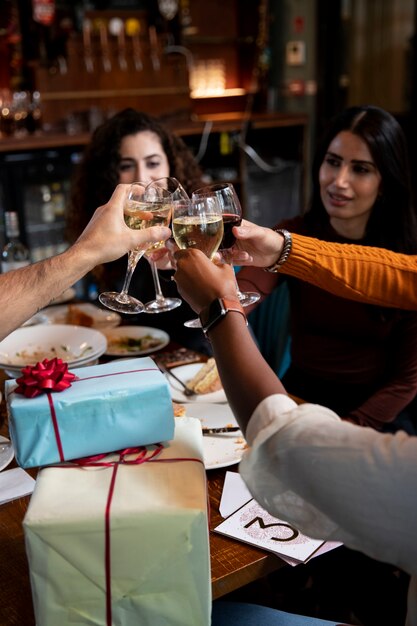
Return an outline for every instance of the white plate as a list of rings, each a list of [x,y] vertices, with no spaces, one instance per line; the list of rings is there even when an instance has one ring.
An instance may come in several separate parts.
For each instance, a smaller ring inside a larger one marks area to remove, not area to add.
[[[185,396],[182,391],[181,385],[167,374],[167,379],[169,383],[171,390],[172,399],[182,403],[197,403],[201,402],[206,403],[223,403],[227,402],[227,398],[223,389],[213,392],[205,394],[197,394],[193,396]],[[196,374],[203,364],[201,363],[196,363],[172,368],[172,372],[181,380],[186,383]]]
[[[149,354],[158,350],[164,347],[169,343],[170,339],[169,335],[165,332],[157,328],[142,326],[130,326],[126,326],[110,329],[102,329],[106,336],[108,344],[106,354],[112,356],[139,356]],[[149,336],[158,341],[157,345],[143,349],[133,346],[119,346],[111,342],[128,338],[136,340]]]
[[[70,363],[69,366],[69,370],[71,371],[77,368],[92,366],[99,364],[99,359],[94,357],[85,361]],[[11,378],[20,378],[22,375],[22,368],[8,368],[3,371]]]
[[[31,326],[39,324],[44,324],[49,322],[48,318],[43,313],[39,312],[38,312],[21,325],[23,327]]]
[[[76,293],[76,291],[73,287],[69,287],[71,288],[66,289],[61,295],[56,297],[55,299],[51,301],[51,304],[57,304],[67,302],[71,300],[75,297]]]
[[[0,471],[7,467],[12,460],[14,456],[14,452],[12,443],[5,437],[0,435]]]
[[[118,313],[102,309],[90,303],[77,303],[72,306],[93,318],[92,328],[99,329],[110,328],[118,326],[121,321],[121,317]],[[69,305],[57,305],[48,307],[42,310],[42,314],[46,317],[49,323],[58,324],[65,324],[68,312]]]
[[[100,332],[94,329],[79,326],[46,324],[17,329],[0,342],[0,367],[7,370],[20,368],[26,365],[33,364],[46,358],[59,357],[75,368],[79,364],[83,364],[100,356],[106,351],[107,345],[106,337]]]
[[[226,467],[240,462],[246,447],[246,443],[241,432],[241,431],[229,433],[220,433],[216,435],[203,435],[203,442],[204,462],[206,470]],[[230,425],[237,426],[236,420],[228,404],[211,404],[195,403],[186,406],[186,415],[189,417],[197,417],[201,422],[203,427],[207,427],[211,428],[228,426]]]

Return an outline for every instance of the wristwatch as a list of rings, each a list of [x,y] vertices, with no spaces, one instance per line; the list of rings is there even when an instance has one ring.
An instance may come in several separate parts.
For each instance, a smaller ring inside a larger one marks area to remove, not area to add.
[[[239,313],[244,317],[247,325],[246,315],[242,306],[236,299],[225,297],[214,299],[210,304],[210,305],[202,310],[199,315],[203,330],[205,334],[224,318],[231,310]]]
[[[265,271],[273,273],[277,273],[281,267],[287,260],[290,254],[292,246],[292,237],[290,232],[285,229],[272,229],[284,237],[284,242],[283,247],[281,253],[279,257],[275,263],[268,267],[264,268],[264,272]]]

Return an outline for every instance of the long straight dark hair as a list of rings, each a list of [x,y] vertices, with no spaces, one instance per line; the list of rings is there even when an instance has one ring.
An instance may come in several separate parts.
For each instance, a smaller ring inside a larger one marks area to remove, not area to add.
[[[349,107],[331,121],[317,149],[312,168],[312,195],[309,209],[305,216],[306,223],[315,233],[319,233],[323,225],[328,223],[329,218],[321,200],[319,180],[319,171],[331,142],[341,131],[349,131],[358,136],[366,143],[381,177],[381,192],[375,203],[366,228],[366,244],[408,254],[417,254],[417,217],[412,195],[409,160],[405,136],[399,124],[391,114],[381,108],[369,105]]]

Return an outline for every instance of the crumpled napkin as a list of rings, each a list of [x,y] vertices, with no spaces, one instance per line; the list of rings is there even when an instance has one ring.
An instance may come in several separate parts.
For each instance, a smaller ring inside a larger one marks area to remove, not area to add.
[[[33,492],[36,481],[25,471],[20,468],[14,468],[9,470],[3,471],[0,474],[0,504],[2,504],[24,496],[29,495]]]

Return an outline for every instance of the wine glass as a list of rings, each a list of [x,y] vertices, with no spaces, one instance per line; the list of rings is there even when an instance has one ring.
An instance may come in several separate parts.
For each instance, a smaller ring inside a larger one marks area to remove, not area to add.
[[[134,183],[130,186],[124,207],[124,218],[126,223],[130,228],[139,230],[158,225],[168,226],[171,218],[172,202],[171,194],[160,186],[147,190],[143,183]],[[128,252],[128,265],[123,286],[121,292],[104,292],[99,295],[100,302],[106,307],[121,313],[136,314],[144,311],[145,305],[140,301],[128,295],[128,291],[133,273],[139,260],[149,247],[153,247],[153,243],[146,243],[142,246]]]
[[[145,313],[159,313],[172,310],[181,305],[182,301],[180,298],[170,297],[165,297],[162,292],[157,267],[151,256],[153,251],[164,246],[164,242],[160,242],[145,251],[145,257],[148,261],[151,268],[156,294],[155,299],[145,304]],[[173,177],[163,177],[151,182],[147,185],[146,189],[151,189],[155,187],[161,187],[171,193],[173,201],[184,199],[185,200],[190,198],[178,180]]]
[[[214,195],[217,199],[220,205],[223,217],[224,233],[223,238],[219,246],[219,250],[225,263],[233,266],[231,249],[236,240],[233,234],[232,230],[234,226],[239,226],[242,220],[242,211],[239,199],[233,186],[231,183],[219,183],[203,187],[195,191],[192,195],[192,198],[207,195]],[[261,298],[259,292],[241,292],[235,275],[237,293],[240,303],[245,307],[255,303]]]
[[[181,200],[173,203],[173,213],[172,228],[173,236],[177,245],[180,249],[195,248],[199,249],[211,260],[217,251],[223,236],[223,224],[221,208],[217,198],[213,195],[207,195],[205,196],[200,196],[187,200]],[[193,328],[201,328],[201,321],[197,318],[184,322],[185,326]]]

